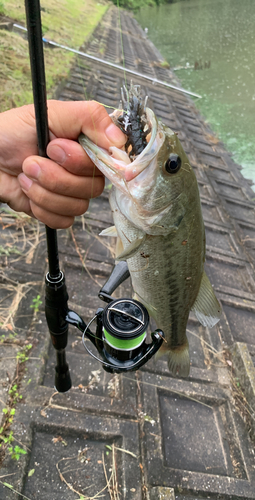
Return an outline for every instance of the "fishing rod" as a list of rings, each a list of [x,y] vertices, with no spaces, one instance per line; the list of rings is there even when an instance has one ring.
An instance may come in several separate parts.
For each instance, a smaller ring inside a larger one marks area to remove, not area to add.
[[[108,304],[105,308],[99,308],[87,326],[84,320],[74,311],[68,309],[68,296],[64,273],[60,269],[59,265],[57,231],[46,226],[46,233],[49,270],[45,278],[45,314],[53,346],[56,350],[55,387],[58,392],[66,392],[72,387],[71,379],[65,351],[68,340],[68,325],[70,324],[78,328],[82,333],[82,343],[89,354],[100,362],[105,370],[111,373],[118,373],[137,370],[142,366],[158,351],[164,339],[164,333],[159,329],[151,333],[151,344],[146,343],[146,332],[149,322],[149,316],[145,307],[139,302],[130,298],[114,299],[112,294],[120,284],[130,276],[126,262],[120,262],[114,266],[112,273],[98,294],[101,299]],[[34,102],[39,156],[47,158],[46,148],[49,142],[49,131],[47,110],[46,85],[41,22],[40,5],[40,0],[25,0],[28,39]],[[99,353],[100,358],[89,349],[86,340],[90,341]],[[96,322],[96,333],[91,332],[90,326]]]
[[[65,350],[67,345],[68,331],[68,324],[65,318],[68,308],[67,304],[68,296],[66,288],[64,275],[59,266],[57,231],[46,226],[46,233],[49,271],[46,275],[45,282],[45,310],[47,322],[51,337],[52,342],[56,350],[57,359],[57,363],[55,371],[55,387],[60,392],[65,392],[71,388],[71,380],[68,365],[66,361]],[[39,156],[47,158],[46,149],[49,142],[49,131],[47,110],[46,87],[44,60],[42,37],[40,6],[40,0],[25,0],[28,39],[32,82],[34,102]]]
[[[54,47],[58,47],[76,54],[93,61],[97,62],[101,65],[105,65],[118,70],[122,73],[123,71],[123,67],[114,63],[110,62],[83,52],[84,51],[77,50],[59,43],[55,42],[44,37],[43,40],[48,45]],[[151,82],[152,84],[161,86],[172,89],[185,94],[201,99],[202,97],[201,95],[190,91],[185,89],[155,78],[127,68],[125,68],[125,72],[133,76],[140,78],[145,79]],[[15,28],[22,31],[27,31],[25,27],[21,26],[18,24],[14,23],[13,26]],[[183,69],[181,68],[175,68],[178,69]]]

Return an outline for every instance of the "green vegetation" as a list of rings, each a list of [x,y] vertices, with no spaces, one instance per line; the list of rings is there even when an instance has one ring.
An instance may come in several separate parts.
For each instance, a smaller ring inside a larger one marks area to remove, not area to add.
[[[53,0],[41,0],[41,8],[42,28],[44,37],[59,43],[78,49],[90,36],[109,6],[104,0],[86,0]],[[0,49],[1,53],[0,68],[0,112],[11,108],[30,103],[33,101],[32,93],[30,67],[27,41],[18,34],[6,31],[0,31]],[[66,78],[75,55],[62,49],[44,47],[47,90],[47,97],[52,99],[56,86],[62,78]],[[10,17],[22,24],[26,23],[24,0],[0,0],[0,13]]]
[[[42,304],[41,297],[40,295],[36,295],[38,296],[36,297],[32,300],[32,305],[31,303],[30,308],[33,308],[36,314],[39,310],[39,306]]]
[[[12,445],[14,439],[12,430],[9,434],[10,435],[5,436],[1,436],[1,433],[3,429],[2,427],[0,430],[0,436],[8,451],[10,455],[13,460],[19,460],[20,456],[27,453],[24,449],[17,445],[15,446]],[[12,413],[11,415],[14,416],[15,414],[15,409],[11,409]],[[6,409],[7,408],[3,409],[6,410]]]
[[[10,388],[8,392],[9,396],[9,404],[1,411],[4,415],[3,423],[0,429],[0,447],[5,451],[7,451],[13,460],[19,460],[20,456],[27,453],[24,449],[17,445],[13,446],[13,441],[16,440],[13,434],[13,431],[8,430],[13,422],[16,411],[15,407],[17,403],[22,397],[18,391],[18,383],[13,383]]]
[[[17,362],[21,364],[22,363],[26,362],[29,358],[28,354],[30,349],[32,348],[32,344],[27,344],[29,345],[26,345],[18,352],[16,356]]]
[[[147,5],[156,6],[154,5],[159,5],[163,3],[165,3],[170,0],[112,0],[115,5],[131,10],[136,10],[143,6]]]
[[[17,404],[15,403],[20,399],[22,399],[22,394],[21,396],[18,392],[18,386],[19,385],[15,384],[8,390],[9,394],[11,397],[13,401],[13,404]]]
[[[16,374],[8,390],[8,399],[6,403],[6,407],[2,409],[2,424],[0,428],[0,449],[1,459],[3,459],[4,454],[8,453],[11,458],[18,461],[22,455],[26,454],[27,452],[23,447],[23,445],[15,436],[13,432],[10,428],[15,417],[17,404],[22,400],[22,396],[19,392],[19,387],[25,368],[24,364],[29,358],[29,352],[32,348],[32,344],[25,344],[17,354],[16,357],[17,364],[16,369]],[[15,440],[18,444],[14,445]],[[22,445],[22,447],[18,445]]]

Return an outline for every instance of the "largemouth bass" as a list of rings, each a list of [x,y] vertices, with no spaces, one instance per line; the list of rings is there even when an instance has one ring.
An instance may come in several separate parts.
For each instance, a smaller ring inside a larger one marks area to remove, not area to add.
[[[204,270],[205,252],[205,234],[197,180],[176,133],[158,121],[152,110],[142,105],[137,87],[132,86],[123,98],[122,109],[113,113],[113,119],[128,136],[126,152],[113,147],[108,151],[99,148],[82,134],[78,140],[94,163],[113,184],[109,199],[115,226],[104,231],[102,235],[117,236],[117,259],[127,261],[136,298],[143,303],[157,323],[157,327],[163,330],[167,341],[162,347],[162,351],[168,353],[168,364],[170,372],[175,376],[185,377],[189,375],[190,365],[186,328],[189,314],[192,309],[203,326],[213,327],[218,321],[221,313],[221,308]]]

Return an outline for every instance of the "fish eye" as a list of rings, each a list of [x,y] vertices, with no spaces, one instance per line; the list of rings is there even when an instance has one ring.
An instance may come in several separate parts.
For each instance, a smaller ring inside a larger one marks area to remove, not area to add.
[[[171,174],[174,173],[178,172],[181,167],[181,163],[182,163],[181,159],[177,154],[173,153],[171,153],[166,161],[165,166],[166,171]]]

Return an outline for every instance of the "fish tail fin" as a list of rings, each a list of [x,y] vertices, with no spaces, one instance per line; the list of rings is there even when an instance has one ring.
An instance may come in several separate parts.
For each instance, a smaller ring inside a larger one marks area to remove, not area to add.
[[[156,355],[156,359],[167,353],[168,355],[168,367],[171,374],[176,377],[188,377],[190,370],[189,346],[187,338],[186,337],[185,342],[181,345],[174,347],[169,347],[169,345],[164,342],[160,349]]]
[[[168,367],[170,372],[173,376],[180,377],[187,377],[189,376],[190,368],[190,363],[189,352],[188,341],[187,344],[186,344],[175,349],[171,349],[169,350],[168,359]]]

